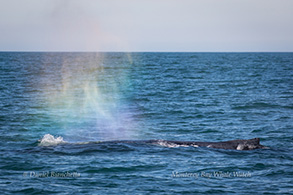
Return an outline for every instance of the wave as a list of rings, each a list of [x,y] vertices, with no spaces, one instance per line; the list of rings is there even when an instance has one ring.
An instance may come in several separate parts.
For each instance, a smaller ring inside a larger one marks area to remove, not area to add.
[[[280,108],[283,106],[276,104],[267,103],[261,102],[256,102],[254,103],[249,103],[242,105],[237,105],[232,107],[232,109],[239,110],[257,109],[267,109],[272,108],[270,109],[276,108]]]

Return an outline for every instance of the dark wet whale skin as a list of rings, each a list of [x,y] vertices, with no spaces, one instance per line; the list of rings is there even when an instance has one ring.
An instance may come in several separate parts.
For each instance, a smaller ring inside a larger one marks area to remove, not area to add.
[[[186,141],[180,141],[160,140],[125,140],[105,141],[99,143],[142,143],[149,144],[162,145],[174,147],[186,146],[203,147],[215,148],[220,149],[241,150],[265,149],[267,148],[267,147],[260,144],[260,138],[254,138],[252,139],[246,139],[248,140],[242,139],[234,140],[219,142],[206,142]]]

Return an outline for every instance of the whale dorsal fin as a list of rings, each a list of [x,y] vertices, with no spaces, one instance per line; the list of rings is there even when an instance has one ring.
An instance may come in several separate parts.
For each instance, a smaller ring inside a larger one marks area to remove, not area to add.
[[[246,143],[258,145],[260,144],[260,138],[255,138],[247,140],[247,142]]]
[[[254,138],[254,139],[258,145],[259,143],[260,145],[260,138]]]

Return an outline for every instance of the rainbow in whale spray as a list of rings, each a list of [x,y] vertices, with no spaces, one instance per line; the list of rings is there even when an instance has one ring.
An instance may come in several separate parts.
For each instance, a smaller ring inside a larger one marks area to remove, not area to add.
[[[131,85],[128,76],[131,64],[131,58],[129,56],[123,56],[115,54],[87,53],[68,53],[59,55],[63,56],[51,66],[55,80],[46,80],[43,89],[49,112],[50,117],[60,129],[52,133],[60,134],[68,140],[77,141],[100,140],[129,139],[138,138],[137,125],[133,118],[134,111],[125,100],[124,95],[122,91]]]

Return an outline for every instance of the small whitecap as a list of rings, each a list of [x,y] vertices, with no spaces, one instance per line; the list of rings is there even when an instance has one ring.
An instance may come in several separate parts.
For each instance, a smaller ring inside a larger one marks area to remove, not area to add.
[[[37,145],[42,146],[52,146],[57,145],[63,143],[67,143],[62,139],[64,138],[60,136],[55,138],[53,135],[49,134],[45,134],[42,139],[39,140],[39,144]]]

